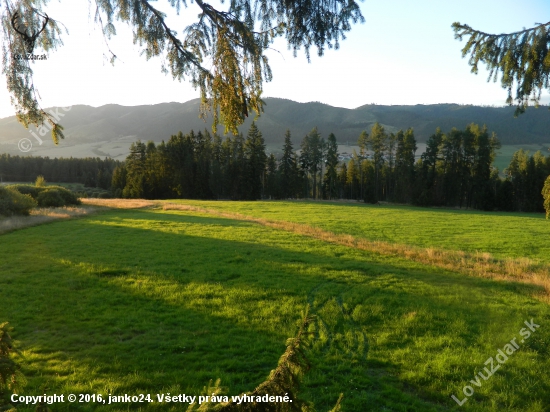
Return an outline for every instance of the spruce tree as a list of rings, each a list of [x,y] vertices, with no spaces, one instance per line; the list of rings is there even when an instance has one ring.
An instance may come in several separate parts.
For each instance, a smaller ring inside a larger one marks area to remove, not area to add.
[[[244,148],[245,142],[243,135],[240,133],[231,140],[231,155],[229,169],[229,188],[230,198],[234,200],[241,200],[245,198],[247,189],[245,183],[247,167]]]
[[[492,184],[492,177],[493,169],[492,164],[496,155],[496,150],[501,146],[494,134],[490,137],[485,125],[481,130],[477,125],[471,125],[475,135],[476,154],[472,172],[473,176],[473,185],[472,206],[477,209],[488,210],[495,209],[496,194]]]
[[[384,127],[377,122],[373,126],[367,140],[368,142],[369,148],[372,152],[372,156],[374,165],[375,176],[374,187],[375,199],[373,199],[375,202],[381,199],[381,176],[384,163],[384,155],[386,148],[387,140],[388,136],[385,131]]]
[[[311,174],[312,182],[312,195],[314,199],[318,199],[318,182],[321,180],[318,175],[321,171],[323,159],[325,142],[319,133],[316,127],[314,127],[307,136],[304,137],[301,147],[302,150],[300,162],[305,172]]]
[[[512,189],[512,195],[510,199],[513,203],[513,210],[522,211],[527,211],[527,181],[526,177],[527,173],[527,166],[529,158],[528,153],[522,149],[521,149],[513,154],[511,161],[507,169],[505,169],[505,174],[511,183]]]
[[[311,151],[310,138],[307,134],[302,140],[300,146],[301,151],[299,159],[300,169],[303,175],[304,192],[303,197],[308,199],[310,196],[310,183],[309,174],[311,170],[313,161]]]
[[[223,192],[223,186],[224,181],[223,176],[223,170],[224,158],[223,154],[222,139],[216,132],[213,137],[212,143],[211,154],[211,171],[209,180],[210,184],[210,189],[215,199],[219,200],[222,196]]]
[[[395,160],[395,169],[396,183],[395,198],[397,202],[408,203],[412,202],[412,191],[414,180],[415,153],[417,149],[416,142],[413,131],[410,127],[406,132],[400,131],[396,134],[397,146]]]
[[[395,158],[397,142],[397,137],[394,133],[390,133],[387,140],[386,150],[387,168],[386,184],[387,188],[388,199],[392,200],[394,198],[395,180]]]
[[[268,199],[274,199],[279,197],[279,193],[277,168],[277,164],[276,159],[272,152],[267,159],[266,172],[265,185],[264,196]]]
[[[262,191],[266,165],[267,161],[267,156],[265,152],[265,143],[261,133],[253,121],[248,132],[244,147],[244,151],[246,159],[245,186],[247,191],[246,198],[250,200],[262,199]]]
[[[348,198],[347,193],[348,193],[347,186],[347,166],[345,162],[342,162],[340,168],[338,172],[339,194],[339,198]]]
[[[337,189],[337,182],[338,178],[337,174],[338,158],[338,146],[335,135],[331,132],[327,139],[326,166],[326,171],[324,175],[323,186],[323,197],[327,199],[333,199],[338,196]]]
[[[442,167],[444,190],[444,201],[447,206],[454,206],[458,205],[460,196],[462,171],[461,163],[462,153],[462,132],[454,127],[449,133],[445,134],[442,142],[441,153],[443,158]]]
[[[146,145],[140,141],[135,142],[137,143],[132,143],[130,147],[130,153],[126,159],[126,185],[123,191],[123,196],[126,198],[144,198],[146,191],[145,187],[146,177],[146,169],[145,165],[146,155]]]
[[[280,194],[283,199],[294,197],[296,196],[296,187],[298,179],[296,161],[292,143],[290,130],[286,130],[283,150],[283,154],[280,162],[278,171],[280,178]]]
[[[231,178],[232,156],[232,141],[229,136],[222,142],[221,151],[221,169],[222,181],[221,185],[222,193],[222,198],[231,198]]]
[[[441,204],[436,199],[441,198],[437,195],[438,189],[437,180],[438,176],[436,168],[437,164],[440,159],[439,155],[444,136],[440,128],[437,128],[434,134],[429,137],[426,144],[426,151],[421,156],[422,166],[420,175],[422,179],[419,195],[421,197],[417,201],[424,206]]]
[[[346,186],[349,191],[347,195],[349,199],[359,199],[359,181],[358,160],[357,153],[354,151],[354,155],[347,165]]]
[[[193,197],[200,199],[209,199],[213,198],[210,186],[211,164],[211,144],[212,138],[209,132],[206,130],[203,132],[198,132],[194,137],[193,143],[194,159],[194,193]]]
[[[193,140],[194,132],[184,135],[181,131],[171,136],[166,146],[169,167],[172,172],[172,177],[170,180],[171,191],[179,197],[186,198],[192,198],[194,194],[194,157]]]
[[[113,173],[111,184],[111,190],[115,198],[122,198],[122,192],[126,185],[126,169],[124,165],[116,167]]]

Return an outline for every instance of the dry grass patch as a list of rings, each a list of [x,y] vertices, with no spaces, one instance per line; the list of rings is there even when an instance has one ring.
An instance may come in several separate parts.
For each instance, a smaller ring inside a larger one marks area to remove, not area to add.
[[[107,207],[111,208],[126,209],[135,209],[139,208],[152,207],[158,203],[148,200],[140,199],[109,199],[87,198],[81,199],[83,204],[87,205]]]
[[[61,219],[69,219],[92,214],[98,211],[99,208],[87,206],[81,207],[41,208],[32,210],[30,216],[15,216],[3,218],[0,218],[0,234],[1,234],[28,227],[35,226]]]
[[[28,227],[39,225],[62,219],[69,219],[92,214],[106,208],[136,209],[155,206],[157,203],[151,201],[138,199],[100,199],[91,198],[87,199],[81,199],[83,206],[73,207],[45,208],[35,209],[31,210],[30,216],[24,216],[0,217],[0,234],[1,234]]]

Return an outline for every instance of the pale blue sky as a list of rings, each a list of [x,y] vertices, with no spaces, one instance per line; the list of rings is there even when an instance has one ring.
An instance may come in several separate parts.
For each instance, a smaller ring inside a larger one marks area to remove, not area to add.
[[[294,58],[282,40],[273,45],[279,52],[269,52],[274,80],[264,86],[264,96],[285,98],[301,102],[318,101],[335,106],[352,108],[371,103],[386,105],[448,103],[487,105],[504,105],[507,92],[497,83],[487,83],[487,73],[471,74],[466,59],[462,59],[460,51],[464,43],[455,40],[451,25],[456,20],[481,30],[496,33],[515,31],[550,20],[550,0],[525,0],[519,4],[516,0],[400,0],[378,1],[366,0],[360,4],[367,23],[355,25],[338,50],[328,50],[320,59],[314,52],[309,65],[303,53]],[[50,55],[48,60],[34,63],[36,85],[39,90],[43,107],[82,104],[97,106],[112,103],[130,106],[174,101],[183,102],[200,96],[187,82],[178,82],[160,73],[160,59],[147,60],[139,56],[139,48],[132,44],[131,30],[118,23],[119,34],[111,41],[111,47],[121,59],[113,68],[101,57],[106,50],[99,31],[89,16],[88,0],[52,0],[46,10],[49,15],[65,23],[71,33],[64,37],[65,45]],[[187,19],[191,19],[198,14],[198,7],[192,3],[178,17],[174,16],[169,23],[181,32]],[[0,118],[14,114],[6,92],[0,97]],[[164,0],[155,4],[168,11]],[[549,103],[548,93],[544,93],[544,102]]]

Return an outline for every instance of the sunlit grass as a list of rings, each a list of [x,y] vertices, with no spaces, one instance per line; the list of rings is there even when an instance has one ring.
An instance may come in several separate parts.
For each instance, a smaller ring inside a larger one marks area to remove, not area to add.
[[[29,216],[0,216],[0,234],[9,232],[27,227],[40,225],[62,219],[69,219],[92,214],[98,211],[97,207],[77,207],[38,208],[32,209]]]
[[[339,234],[346,234],[374,241],[380,241],[429,248],[440,248],[474,253],[479,252],[487,253],[500,258],[528,258],[550,263],[550,241],[544,241],[550,238],[550,225],[543,214],[485,212],[465,210],[426,208],[386,205],[382,206],[359,203],[317,202],[296,201],[248,202],[172,200],[171,203],[178,203],[231,212],[273,220],[306,224]]]
[[[238,219],[259,224],[270,227],[316,238],[323,241],[342,245],[387,256],[403,257],[409,260],[436,266],[443,269],[448,269],[475,276],[495,279],[517,281],[538,286],[540,289],[534,291],[534,296],[546,302],[550,302],[550,266],[543,261],[526,258],[495,258],[489,253],[480,251],[470,252],[437,248],[424,248],[413,245],[394,243],[378,240],[370,240],[360,236],[331,232],[318,227],[307,224],[253,217],[222,209],[205,208],[194,204],[187,204],[162,202],[163,210],[184,210],[205,213],[212,215]]]
[[[193,211],[114,210],[80,219],[25,229],[0,236],[0,289],[1,293],[0,320],[10,321],[26,359],[22,361],[29,383],[25,393],[39,395],[45,386],[49,393],[177,393],[198,394],[210,379],[221,378],[230,395],[253,389],[275,366],[308,303],[319,318],[317,338],[309,354],[313,368],[304,378],[302,396],[314,402],[320,412],[333,406],[340,392],[344,393],[343,411],[438,411],[459,409],[450,395],[463,399],[462,389],[484,365],[485,360],[518,334],[525,320],[533,319],[542,326],[521,347],[460,409],[467,411],[544,411],[550,387],[548,349],[550,306],[530,297],[538,286],[473,277],[396,256],[387,256],[255,223]],[[216,206],[250,215],[277,214],[278,203],[193,203],[210,208]],[[54,410],[95,410],[94,405],[57,404]],[[100,408],[106,410],[139,409],[137,404]],[[145,410],[170,410],[170,405],[150,404]],[[315,204],[304,218],[317,219]],[[307,212],[296,205],[296,216]]]

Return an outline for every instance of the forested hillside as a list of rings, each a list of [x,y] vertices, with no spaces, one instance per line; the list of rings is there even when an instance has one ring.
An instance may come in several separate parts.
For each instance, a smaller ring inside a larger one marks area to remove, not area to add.
[[[265,112],[256,122],[264,137],[266,144],[279,146],[287,129],[292,130],[295,145],[315,126],[323,136],[334,133],[339,144],[354,143],[362,130],[368,130],[377,122],[381,124],[390,132],[396,132],[400,129],[413,128],[418,142],[425,142],[437,126],[447,131],[454,127],[462,129],[472,122],[481,125],[486,124],[488,129],[496,133],[502,144],[533,143],[550,143],[550,112],[544,107],[529,110],[515,119],[513,107],[497,108],[448,104],[405,106],[389,106],[367,105],[354,109],[339,108],[319,103],[299,103],[284,99],[266,98]],[[180,131],[211,129],[211,116],[204,121],[199,118],[199,99],[183,103],[166,103],[154,105],[128,107],[116,105],[107,105],[96,108],[77,104],[64,113],[60,121],[65,128],[66,139],[56,148],[47,133],[42,138],[44,143],[40,144],[12,117],[0,119],[0,153],[21,154],[17,146],[20,139],[27,138],[33,142],[32,154],[53,157],[84,157],[107,156],[122,160],[128,153],[129,143],[138,140],[159,142]],[[251,115],[240,129],[245,134],[253,119]]]

